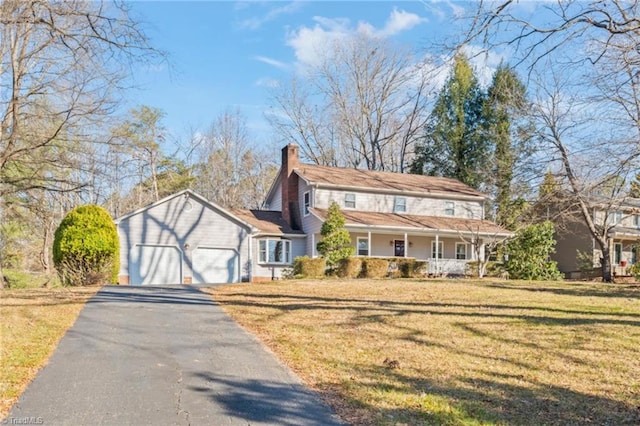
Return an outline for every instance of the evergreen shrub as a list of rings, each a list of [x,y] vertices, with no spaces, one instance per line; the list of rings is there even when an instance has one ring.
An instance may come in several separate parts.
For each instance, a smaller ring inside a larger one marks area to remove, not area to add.
[[[54,263],[63,285],[87,285],[111,283],[116,283],[119,267],[119,241],[116,227],[109,213],[104,209],[96,205],[86,205],[75,208],[67,214],[58,227],[55,233],[53,248]]]

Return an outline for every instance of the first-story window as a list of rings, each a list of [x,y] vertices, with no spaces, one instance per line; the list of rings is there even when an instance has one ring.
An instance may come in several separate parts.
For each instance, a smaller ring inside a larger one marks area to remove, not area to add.
[[[622,244],[620,243],[615,243],[614,246],[614,264],[617,265],[621,262],[622,258]]]
[[[443,242],[439,240],[437,248],[437,258],[442,260],[443,256]],[[436,257],[436,241],[434,240],[431,245],[431,258],[435,259]]]
[[[640,228],[640,214],[635,214],[634,217],[634,224],[636,228]]]
[[[467,259],[467,244],[465,243],[456,243],[455,247],[456,249],[456,259],[460,260],[464,260]]]
[[[369,254],[369,242],[368,238],[358,238],[357,243],[357,255],[360,256],[368,256]]]
[[[262,263],[291,263],[291,241],[287,240],[273,239],[263,239],[259,241],[259,261]]]

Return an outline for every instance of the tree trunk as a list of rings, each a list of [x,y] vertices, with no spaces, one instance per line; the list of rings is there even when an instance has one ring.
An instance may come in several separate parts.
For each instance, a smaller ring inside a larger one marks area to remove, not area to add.
[[[602,281],[608,283],[613,282],[612,277],[612,269],[609,245],[602,247],[602,257],[600,260],[601,264],[602,276]]]
[[[5,282],[3,273],[2,269],[2,265],[0,263],[0,289],[4,289],[5,287]]]

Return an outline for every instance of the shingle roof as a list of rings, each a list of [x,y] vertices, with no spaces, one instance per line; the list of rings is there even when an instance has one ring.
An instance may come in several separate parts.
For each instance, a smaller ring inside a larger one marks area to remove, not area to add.
[[[255,210],[233,209],[229,209],[230,212],[239,218],[260,230],[261,232],[271,234],[299,234],[304,235],[302,231],[293,230],[287,222],[282,217],[282,213],[279,211]]]
[[[426,228],[442,231],[446,231],[470,233],[479,233],[489,235],[511,235],[512,233],[490,221],[485,220],[445,217],[410,215],[402,215],[394,213],[385,213],[342,210],[342,213],[346,220],[346,225],[363,225],[385,227],[383,226],[393,227],[414,228],[422,230]],[[327,210],[323,209],[313,208],[311,210],[323,220],[327,218]]]
[[[468,186],[457,180],[448,178],[419,175],[384,172],[303,164],[299,164],[294,169],[297,174],[309,182],[344,187],[362,188],[398,191],[418,192],[428,194],[451,194],[486,198],[486,195]]]

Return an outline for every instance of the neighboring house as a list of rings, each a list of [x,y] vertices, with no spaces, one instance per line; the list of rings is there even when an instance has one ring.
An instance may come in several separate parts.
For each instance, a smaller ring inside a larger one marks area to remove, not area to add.
[[[121,246],[120,283],[133,285],[195,283],[216,283],[267,280],[281,277],[286,268],[290,268],[294,257],[304,255],[317,256],[316,245],[321,238],[320,230],[330,204],[334,200],[341,206],[357,257],[412,258],[428,261],[430,274],[465,274],[465,264],[482,256],[485,243],[506,239],[513,234],[484,218],[485,195],[453,179],[319,166],[300,163],[298,147],[291,144],[283,148],[281,169],[268,194],[264,210],[225,209],[188,190],[182,191],[116,220]]]
[[[610,258],[612,267],[612,274],[620,276],[628,275],[628,269],[631,265],[640,262],[640,199],[634,198],[629,198],[614,209],[604,203],[593,202],[590,209],[594,222],[599,228],[606,228],[611,244]],[[592,259],[593,268],[600,267],[602,252],[585,223],[579,215],[573,214],[574,219],[557,228],[556,234],[556,253],[551,257],[557,261],[559,270],[572,278],[579,278],[581,273],[578,257],[578,252],[582,252]]]

